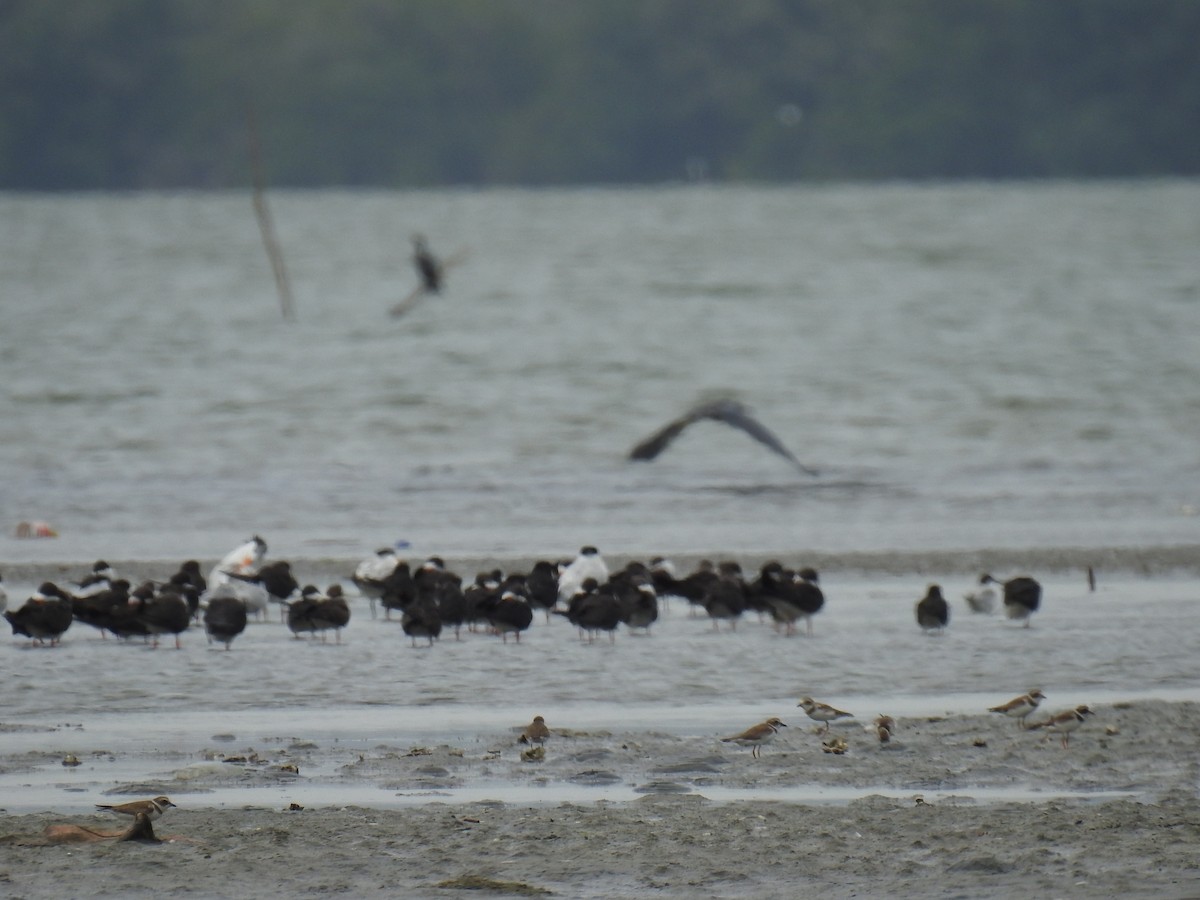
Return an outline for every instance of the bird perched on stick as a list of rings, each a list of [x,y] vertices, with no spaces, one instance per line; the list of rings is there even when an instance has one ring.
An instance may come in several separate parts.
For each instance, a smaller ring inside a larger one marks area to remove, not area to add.
[[[723,398],[698,404],[635,446],[629,453],[629,460],[648,461],[655,459],[691,424],[706,419],[723,422],[731,426],[742,430],[777,454],[786,459],[802,473],[816,477],[818,472],[800,462],[769,429],[751,415],[743,404],[731,398]]]

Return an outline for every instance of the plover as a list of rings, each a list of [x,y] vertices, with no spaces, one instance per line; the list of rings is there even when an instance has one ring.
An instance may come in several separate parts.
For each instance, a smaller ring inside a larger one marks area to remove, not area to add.
[[[1073,709],[1059,713],[1044,721],[1031,725],[1031,729],[1043,728],[1061,735],[1061,745],[1065,750],[1068,746],[1070,733],[1079,728],[1085,721],[1087,717],[1093,715],[1093,711],[1086,705],[1080,705]]]
[[[1033,689],[1027,693],[1014,698],[1005,703],[988,709],[988,711],[999,713],[1018,720],[1019,727],[1026,727],[1025,718],[1036,709],[1045,697],[1040,689]]]
[[[168,808],[177,806],[165,796],[159,796],[152,799],[132,801],[118,805],[96,804],[97,809],[116,814],[135,818],[139,815],[144,815],[151,821],[158,820]]]
[[[519,743],[528,744],[544,744],[551,732],[546,725],[543,716],[537,715],[532,721],[523,731],[518,740]]]
[[[778,733],[780,728],[787,727],[779,718],[773,717],[761,723],[753,726],[738,735],[722,738],[722,742],[731,742],[739,745],[752,747],[752,757],[756,758],[760,757],[760,749],[762,745],[771,741]]]
[[[838,709],[830,705],[818,702],[805,695],[799,702],[797,706],[803,709],[810,718],[822,723],[824,727],[819,733],[827,732],[832,721],[845,717],[854,717],[851,713]]]

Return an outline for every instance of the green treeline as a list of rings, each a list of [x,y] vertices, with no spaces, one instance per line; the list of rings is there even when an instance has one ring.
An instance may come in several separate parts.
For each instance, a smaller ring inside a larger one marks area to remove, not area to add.
[[[775,180],[816,179],[1068,177],[1196,174],[1200,169],[1200,3],[1193,0],[0,0],[0,189],[239,187],[249,183],[248,110],[255,109],[267,173],[276,186],[624,183],[702,178]]]

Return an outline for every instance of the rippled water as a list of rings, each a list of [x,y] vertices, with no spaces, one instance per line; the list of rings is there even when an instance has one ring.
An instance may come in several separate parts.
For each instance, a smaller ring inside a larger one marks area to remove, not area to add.
[[[296,642],[278,623],[252,625],[229,653],[207,649],[193,632],[180,652],[102,641],[78,623],[55,651],[0,646],[6,720],[58,728],[4,735],[11,752],[113,745],[145,761],[192,754],[219,730],[302,735],[368,749],[376,742],[486,741],[538,710],[555,723],[707,735],[793,707],[802,691],[854,708],[917,715],[980,707],[1040,684],[1056,707],[1142,696],[1187,697],[1200,690],[1194,583],[1101,573],[1101,590],[1087,594],[1080,574],[1048,576],[1045,608],[1030,631],[966,612],[959,599],[970,579],[936,568],[939,550],[1131,547],[1154,551],[1200,544],[1200,353],[1200,182],[1131,183],[277,194],[271,198],[296,295],[297,322],[283,323],[246,195],[0,195],[0,562],[14,607],[51,562],[214,559],[256,532],[307,581],[350,576],[330,559],[356,560],[382,544],[408,540],[413,556],[562,557],[591,542],[610,555],[774,553],[799,566],[807,553],[907,552],[908,569],[855,581],[834,566],[823,573],[829,603],[812,638],[783,639],[753,620],[720,635],[678,605],[653,636],[580,646],[565,621],[538,622],[519,647],[479,635],[412,651],[398,629],[357,608],[342,646]],[[714,423],[695,424],[655,463],[627,462],[631,446],[699,399],[726,392],[739,396],[818,477],[806,477],[741,434]],[[397,321],[386,310],[413,286],[407,238],[420,229],[443,254],[466,253],[444,293]],[[912,623],[912,605],[934,579],[957,605],[949,634],[927,639]],[[46,520],[61,533],[55,540],[16,540],[19,520]],[[38,773],[9,775],[10,788],[66,776],[53,758]],[[134,777],[116,762],[99,787]]]
[[[1170,182],[458,191],[277,194],[271,200],[295,291],[298,321],[283,323],[247,195],[189,194],[0,196],[0,398],[0,560],[217,557],[255,531],[268,536],[275,555],[356,554],[404,538],[422,553],[569,553],[586,541],[613,552],[1154,545],[1197,542],[1200,353],[1200,183]],[[738,395],[820,477],[805,477],[743,435],[712,422],[695,425],[654,464],[626,462],[632,445],[700,398],[727,391]],[[418,229],[444,254],[465,253],[445,292],[398,321],[385,313],[413,284],[407,238]],[[39,518],[59,529],[58,541],[14,541],[12,525]]]

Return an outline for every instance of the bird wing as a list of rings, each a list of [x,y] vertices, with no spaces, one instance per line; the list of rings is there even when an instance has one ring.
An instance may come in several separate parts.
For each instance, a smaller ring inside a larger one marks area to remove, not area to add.
[[[694,412],[702,411],[702,415],[743,430],[752,437],[792,463],[800,471],[811,476],[816,476],[818,472],[801,463],[782,443],[777,436],[751,415],[742,404],[732,401],[722,401],[697,408]]]
[[[630,451],[629,460],[647,461],[652,460],[662,453],[671,442],[675,440],[684,429],[698,419],[694,410],[674,420],[638,444]]]
[[[390,315],[393,317],[399,317],[410,311],[423,299],[428,292],[423,282],[417,286],[410,294],[390,309]]]
[[[638,444],[630,451],[629,459],[644,461],[655,459],[689,424],[705,418],[723,422],[744,432],[790,462],[802,472],[811,476],[817,476],[817,471],[802,464],[769,429],[751,415],[741,403],[728,398],[699,404]]]

